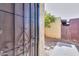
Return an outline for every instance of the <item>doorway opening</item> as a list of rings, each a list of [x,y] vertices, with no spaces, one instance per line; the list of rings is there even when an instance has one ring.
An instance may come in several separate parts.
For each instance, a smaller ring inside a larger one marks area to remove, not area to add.
[[[45,14],[44,21],[45,25],[44,29],[45,33],[44,32],[45,38],[45,52],[47,56],[72,56],[79,55],[79,50],[78,52],[79,48],[79,35],[78,37],[79,33],[79,25],[78,27],[79,23],[79,15],[78,17],[79,13],[79,10],[78,12],[79,8],[76,7],[79,6],[79,4],[77,4],[71,3],[73,4],[69,3],[48,3],[46,4],[45,5]]]

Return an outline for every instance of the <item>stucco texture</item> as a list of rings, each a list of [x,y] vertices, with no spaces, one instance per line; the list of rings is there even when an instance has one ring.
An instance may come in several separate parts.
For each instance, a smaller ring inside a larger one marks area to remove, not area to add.
[[[45,36],[48,37],[57,39],[61,39],[61,18],[59,17],[57,17],[55,21],[56,22],[51,23],[50,26],[52,27],[48,28],[46,26],[45,31]]]

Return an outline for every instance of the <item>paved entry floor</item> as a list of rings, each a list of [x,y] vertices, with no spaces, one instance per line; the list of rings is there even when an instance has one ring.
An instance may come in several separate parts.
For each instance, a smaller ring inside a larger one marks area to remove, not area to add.
[[[46,48],[45,53],[46,51],[46,56],[79,56],[79,53],[75,45],[64,43],[61,42],[57,42],[56,46],[54,48],[50,48],[49,46],[44,47]]]

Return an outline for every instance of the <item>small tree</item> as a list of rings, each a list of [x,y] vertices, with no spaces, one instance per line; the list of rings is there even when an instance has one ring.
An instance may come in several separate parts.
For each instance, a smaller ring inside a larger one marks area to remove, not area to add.
[[[54,16],[49,13],[45,12],[45,27],[50,27],[50,24],[53,22],[55,22],[55,16]]]

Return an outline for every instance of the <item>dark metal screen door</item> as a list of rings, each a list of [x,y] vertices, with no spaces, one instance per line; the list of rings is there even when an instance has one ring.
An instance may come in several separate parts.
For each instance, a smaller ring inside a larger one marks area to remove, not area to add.
[[[36,55],[34,56],[38,55],[38,46],[39,42],[38,44],[39,38],[39,17],[38,19],[39,15],[39,4],[37,3],[31,3],[21,4],[23,3],[10,4],[6,3],[8,4],[0,4],[0,55],[3,56],[22,56],[20,55],[27,56],[31,56]]]

